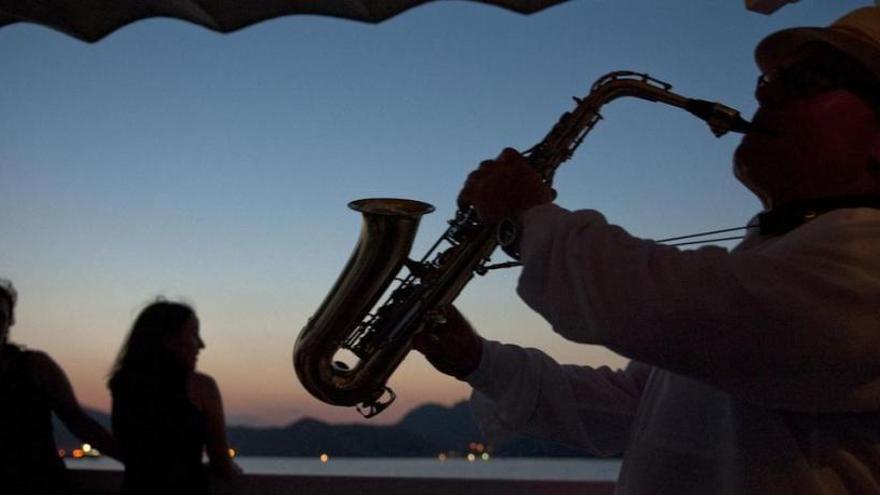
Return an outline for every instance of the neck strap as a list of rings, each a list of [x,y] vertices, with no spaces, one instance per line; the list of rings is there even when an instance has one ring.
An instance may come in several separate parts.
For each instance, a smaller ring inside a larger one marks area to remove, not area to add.
[[[823,214],[833,210],[847,208],[869,208],[880,209],[880,196],[842,196],[818,199],[788,204],[779,206],[758,215],[759,230],[762,235],[782,235],[807,222]]]

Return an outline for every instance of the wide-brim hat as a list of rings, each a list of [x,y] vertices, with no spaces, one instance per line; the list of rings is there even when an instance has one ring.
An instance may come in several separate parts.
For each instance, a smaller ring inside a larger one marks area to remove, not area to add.
[[[848,55],[866,67],[880,80],[880,6],[859,8],[845,15],[827,27],[806,27],[786,29],[770,34],[757,45],[755,52],[755,59],[760,69],[764,72],[775,69],[786,56],[805,44],[812,42],[825,43]]]

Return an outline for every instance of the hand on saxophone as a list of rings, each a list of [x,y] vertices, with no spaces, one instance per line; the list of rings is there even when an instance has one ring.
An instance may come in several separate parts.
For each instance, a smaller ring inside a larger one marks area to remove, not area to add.
[[[555,199],[555,191],[542,181],[541,177],[529,164],[523,155],[511,148],[505,148],[496,159],[483,161],[477,169],[470,173],[458,198],[459,208],[474,207],[480,220],[488,224],[494,224],[505,218],[516,219],[522,213],[535,206],[551,202]]]
[[[450,305],[439,309],[428,315],[429,321],[422,332],[415,335],[413,339],[413,348],[421,352],[436,369],[441,372],[459,379],[463,379],[474,371],[479,365],[482,353],[483,340],[459,311],[454,306]]]

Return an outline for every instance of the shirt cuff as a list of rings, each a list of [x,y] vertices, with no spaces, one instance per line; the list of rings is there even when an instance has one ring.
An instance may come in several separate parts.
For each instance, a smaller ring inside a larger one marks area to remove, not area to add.
[[[502,345],[498,342],[484,339],[481,354],[480,361],[476,369],[462,379],[475,389],[480,389],[491,384],[491,376],[492,362],[495,354]]]

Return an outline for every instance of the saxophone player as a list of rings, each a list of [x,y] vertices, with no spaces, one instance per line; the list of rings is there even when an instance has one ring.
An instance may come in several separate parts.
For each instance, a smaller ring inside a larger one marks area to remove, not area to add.
[[[447,307],[442,322],[413,343],[439,371],[467,381],[473,388],[472,405],[478,420],[489,438],[510,431],[577,446],[599,456],[624,455],[617,494],[799,494],[880,494],[880,6],[855,10],[826,28],[796,28],[773,33],[757,45],[756,62],[763,73],[756,90],[755,129],[745,135],[733,157],[735,176],[760,199],[765,210],[752,221],[754,228],[732,252],[715,246],[687,252],[634,237],[593,210],[568,211],[552,203],[554,195],[516,151],[506,150],[469,175],[458,202],[472,206],[487,224],[511,218],[519,226],[518,247],[523,265],[517,294],[562,336],[577,343],[602,345],[632,360],[624,370],[558,364],[542,352],[482,339],[454,307]]]

